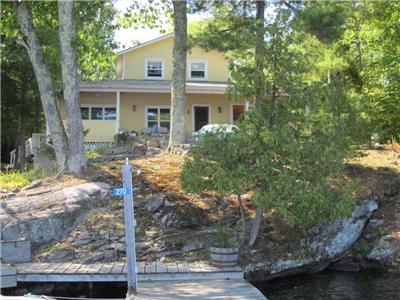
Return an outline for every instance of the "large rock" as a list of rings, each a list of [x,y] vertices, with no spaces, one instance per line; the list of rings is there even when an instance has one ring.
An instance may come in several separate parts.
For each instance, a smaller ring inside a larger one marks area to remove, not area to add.
[[[39,256],[40,261],[53,262],[53,263],[58,262],[65,262],[70,261],[74,259],[74,250],[72,249],[70,250],[60,250],[50,253],[44,253]]]
[[[367,256],[368,259],[384,264],[384,263],[388,263],[395,259],[397,253],[400,253],[400,233],[392,236],[385,236],[379,239],[375,244],[372,249]]]
[[[2,201],[0,210],[2,239],[7,240],[13,240],[23,238],[30,240],[34,249],[38,247],[47,245],[54,241],[60,240],[66,237],[71,230],[78,224],[82,217],[89,213],[92,208],[103,204],[103,202],[107,197],[111,188],[108,184],[96,182],[90,182],[67,188],[54,192],[30,197],[16,197],[12,199],[6,199]]]
[[[146,154],[146,156],[152,156],[160,154],[162,151],[162,149],[154,147],[147,147]]]
[[[168,197],[164,194],[154,194],[156,195],[152,195],[146,199],[146,207],[147,211],[151,212],[155,212],[156,211],[163,206],[165,201],[167,198]]]
[[[32,189],[33,189],[41,185],[42,181],[41,183],[41,180],[35,180],[33,181],[29,184],[29,185],[22,188],[21,191]]]
[[[292,275],[307,272],[316,272],[326,268],[332,262],[336,261],[345,254],[360,237],[369,217],[378,207],[377,201],[373,200],[356,207],[351,217],[332,221],[313,227],[308,231],[307,238],[300,241],[295,250],[290,253],[285,257],[281,257],[274,260],[266,261],[264,263],[250,264],[245,267],[249,278],[265,279],[266,280],[278,277]]]

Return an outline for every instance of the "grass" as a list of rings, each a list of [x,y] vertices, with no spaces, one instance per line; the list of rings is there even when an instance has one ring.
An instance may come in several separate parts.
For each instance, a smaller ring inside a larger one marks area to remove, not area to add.
[[[87,153],[86,154],[87,158],[92,159],[90,158],[95,158],[99,156],[100,156],[102,155],[97,152],[93,150],[89,150],[85,152]]]
[[[23,187],[27,185],[31,182],[36,179],[41,179],[45,177],[46,177],[46,175],[42,170],[36,169],[32,169],[31,171],[25,172],[13,171],[0,173],[0,189],[5,189],[10,190],[14,188],[18,188]]]

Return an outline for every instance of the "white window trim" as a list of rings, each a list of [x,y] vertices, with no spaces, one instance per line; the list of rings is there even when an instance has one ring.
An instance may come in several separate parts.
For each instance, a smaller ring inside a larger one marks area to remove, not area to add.
[[[195,132],[195,107],[208,107],[208,124],[212,124],[211,117],[211,105],[207,104],[193,104],[192,107],[192,132]]]
[[[188,76],[189,80],[198,81],[207,81],[208,79],[208,61],[206,60],[195,59],[192,59],[188,60]],[[204,63],[205,67],[205,77],[203,78],[192,78],[191,73],[191,63]]]
[[[247,102],[245,103],[231,103],[230,106],[230,123],[232,124],[234,123],[233,118],[233,106],[236,105],[240,105],[244,106],[244,111],[247,111]]]
[[[164,59],[158,58],[147,58],[145,59],[144,68],[145,78],[151,80],[163,80],[165,77],[165,63]],[[162,70],[161,69],[162,73],[161,71],[162,76],[160,77],[149,77],[148,74],[148,63],[151,62],[161,62]]]
[[[144,127],[147,128],[148,128],[148,118],[147,113],[148,109],[170,109],[170,114],[171,112],[171,106],[165,105],[146,105],[145,108],[144,112],[145,114],[145,120]],[[160,127],[160,114],[158,114],[158,120],[157,118],[158,127]],[[170,123],[170,120],[169,121]]]
[[[88,119],[82,119],[82,121],[109,121],[114,122],[117,120],[105,120],[104,118],[105,108],[115,108],[117,114],[117,109],[116,105],[112,104],[84,104],[79,107],[84,108],[89,108],[89,114],[90,118]],[[97,120],[91,119],[91,111],[93,107],[102,107],[103,119],[99,120]],[[117,116],[116,117],[117,119]]]

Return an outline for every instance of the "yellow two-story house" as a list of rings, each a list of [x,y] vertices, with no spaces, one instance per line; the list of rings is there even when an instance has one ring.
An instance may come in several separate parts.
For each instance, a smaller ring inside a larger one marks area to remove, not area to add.
[[[118,53],[116,80],[83,82],[80,83],[80,90],[81,110],[84,127],[90,130],[85,138],[87,142],[111,142],[116,133],[123,131],[140,133],[145,132],[168,132],[170,127],[170,113],[173,39],[173,34],[169,34],[122,51]],[[234,103],[225,95],[229,73],[228,68],[228,62],[223,53],[215,51],[206,51],[198,47],[192,47],[187,54],[187,70],[185,122],[185,127],[188,134],[198,130],[206,124],[233,123],[245,109],[245,103]],[[63,114],[64,109],[62,102],[60,108]]]

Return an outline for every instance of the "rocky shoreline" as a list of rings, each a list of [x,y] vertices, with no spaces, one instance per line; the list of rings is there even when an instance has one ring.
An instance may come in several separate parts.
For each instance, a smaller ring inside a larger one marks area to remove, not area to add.
[[[88,177],[91,181],[52,190],[52,182],[18,191],[12,197],[4,195],[1,201],[0,215],[3,241],[27,237],[32,243],[34,261],[53,262],[70,261],[88,263],[125,260],[125,243],[122,204],[122,200],[111,196],[111,187],[119,185],[118,173],[123,162],[118,159],[125,154],[126,149],[118,150],[104,156],[97,165],[102,167]],[[249,280],[258,281],[297,274],[317,272],[326,269],[354,272],[369,268],[379,268],[398,271],[400,252],[400,236],[395,230],[383,231],[384,221],[381,217],[389,202],[382,202],[382,196],[358,204],[350,218],[335,220],[293,232],[293,228],[272,217],[266,216],[263,230],[254,248],[241,247],[240,264],[244,267]],[[138,219],[137,236],[138,260],[183,261],[209,261],[208,249],[215,239],[215,222],[222,217],[227,218],[233,229],[231,238],[237,238],[241,231],[241,223],[234,197],[221,198],[213,194],[185,195],[179,191],[176,172],[183,160],[182,155],[187,151],[183,146],[178,156],[147,155],[142,150],[133,161],[134,169],[143,169],[143,174],[134,176],[135,210]],[[251,226],[253,207],[248,197],[244,196],[243,200],[248,216],[248,226]],[[398,202],[398,187],[391,185],[391,198]],[[135,149],[148,149],[147,146],[134,145]]]

